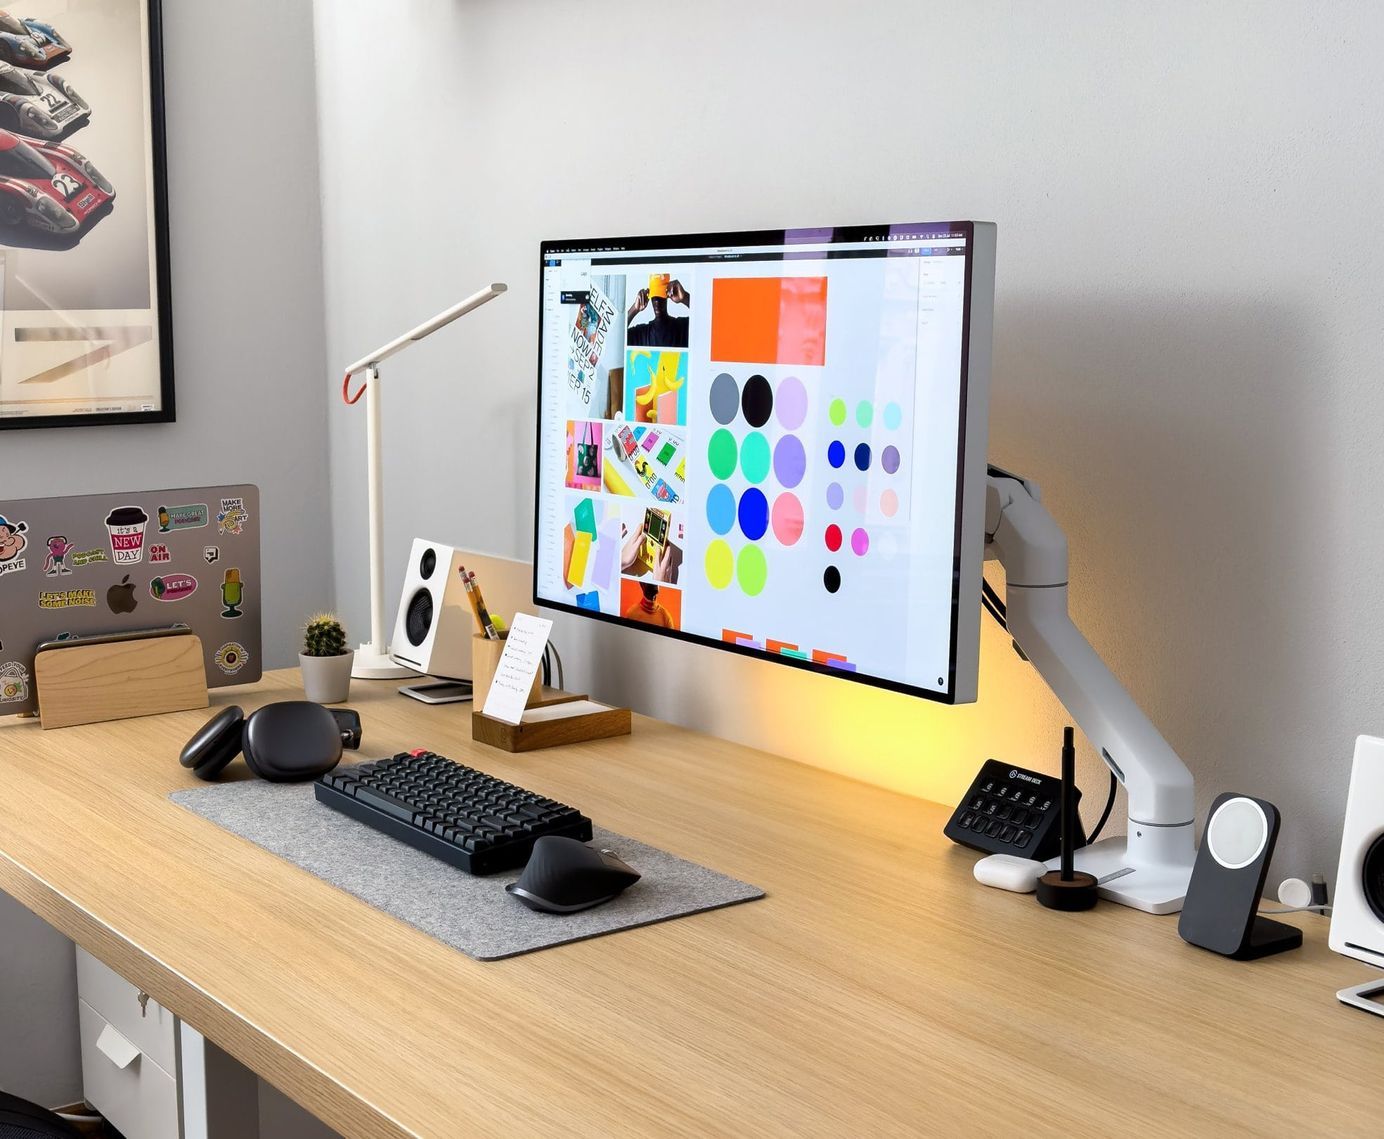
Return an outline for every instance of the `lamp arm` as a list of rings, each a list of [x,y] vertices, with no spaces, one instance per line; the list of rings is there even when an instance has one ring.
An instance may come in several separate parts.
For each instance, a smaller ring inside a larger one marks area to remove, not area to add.
[[[1073,623],[1068,612],[1068,550],[1066,537],[1039,499],[1037,487],[995,467],[990,469],[986,500],[986,556],[996,558],[1006,570],[1006,621],[1012,638],[1090,740],[1127,791],[1130,823],[1152,828],[1190,828],[1195,812],[1192,774]]]
[[[377,365],[398,352],[411,343],[424,339],[434,332],[507,291],[507,284],[497,282],[490,285],[391,341],[347,367],[345,374],[346,379],[363,370]]]

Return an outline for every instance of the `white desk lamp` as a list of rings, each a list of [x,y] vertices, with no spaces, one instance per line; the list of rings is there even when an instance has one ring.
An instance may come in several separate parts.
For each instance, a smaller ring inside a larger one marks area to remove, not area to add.
[[[1075,852],[1075,868],[1096,876],[1102,897],[1149,913],[1164,914],[1181,910],[1195,859],[1193,778],[1187,768],[1075,626],[1068,613],[1068,550],[1065,535],[1041,503],[1037,485],[993,466],[989,470],[986,501],[986,558],[996,558],[1006,571],[1005,618],[1009,634],[1080,727],[1128,793],[1128,836],[1101,840]]]
[[[341,391],[346,404],[355,404],[364,392],[366,397],[369,552],[371,627],[370,641],[361,645],[355,654],[352,677],[362,679],[390,679],[418,676],[416,671],[394,663],[389,656],[385,630],[381,449],[380,424],[379,364],[412,343],[422,339],[505,292],[508,287],[503,283],[494,283],[359,360],[346,369]],[[364,384],[352,395],[349,391],[351,377],[362,371],[366,373]]]

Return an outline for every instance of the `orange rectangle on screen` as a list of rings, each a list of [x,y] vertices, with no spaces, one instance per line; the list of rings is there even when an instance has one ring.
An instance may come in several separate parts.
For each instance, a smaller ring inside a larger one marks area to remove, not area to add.
[[[743,633],[723,627],[722,640],[731,644],[736,644],[742,639],[752,639],[749,634]]]
[[[773,639],[766,639],[766,648],[768,652],[775,654],[781,653],[785,649],[793,651],[797,651],[798,647],[797,643],[791,643]]]
[[[821,664],[827,664],[833,661],[846,662],[847,658],[843,655],[818,649],[813,649],[811,655],[814,662]]]
[[[717,278],[712,281],[711,359],[715,361],[790,365],[823,366],[825,362],[827,283],[826,277],[773,277],[765,278]]]

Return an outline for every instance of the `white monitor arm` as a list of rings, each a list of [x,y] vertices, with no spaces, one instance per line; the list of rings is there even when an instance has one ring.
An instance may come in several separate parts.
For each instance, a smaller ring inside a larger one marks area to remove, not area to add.
[[[1006,618],[1009,635],[1054,693],[1128,792],[1128,836],[1103,840],[1076,852],[1076,867],[1096,875],[1105,898],[1156,914],[1180,911],[1195,858],[1193,780],[1189,771],[1076,627],[1068,614],[1068,549],[1066,537],[1040,501],[1037,486],[992,466],[986,483],[986,557],[998,560],[1006,572]]]

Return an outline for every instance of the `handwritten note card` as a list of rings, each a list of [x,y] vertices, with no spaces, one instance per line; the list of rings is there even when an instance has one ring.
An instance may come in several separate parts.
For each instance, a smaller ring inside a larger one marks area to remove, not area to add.
[[[552,628],[552,621],[523,613],[516,613],[482,710],[485,715],[516,726],[520,722]]]

